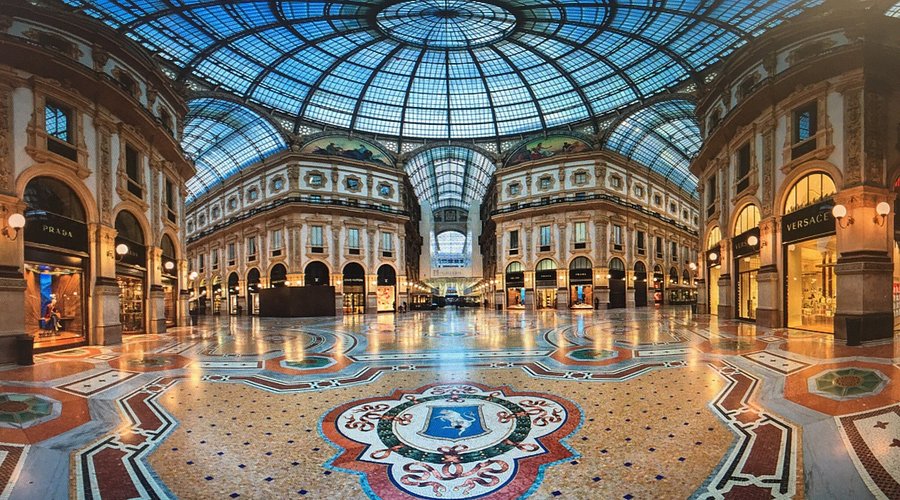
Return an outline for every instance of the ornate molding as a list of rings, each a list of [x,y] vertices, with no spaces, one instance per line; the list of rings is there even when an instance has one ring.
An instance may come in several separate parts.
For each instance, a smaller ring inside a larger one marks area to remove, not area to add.
[[[10,145],[12,138],[11,124],[10,89],[5,86],[0,86],[0,193],[7,193],[12,194],[14,190],[13,181],[13,171],[12,162],[10,156]]]
[[[862,149],[862,104],[861,99],[862,93],[860,87],[844,91],[844,149],[845,153],[844,164],[844,186],[849,186],[860,183],[862,179],[861,174],[862,161],[861,157]]]

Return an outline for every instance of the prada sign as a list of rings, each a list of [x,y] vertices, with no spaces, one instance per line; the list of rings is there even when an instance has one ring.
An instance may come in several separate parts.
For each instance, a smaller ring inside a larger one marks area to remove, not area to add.
[[[592,281],[592,269],[571,269],[569,272],[569,277],[570,283],[581,284],[590,284]]]
[[[535,278],[536,282],[552,282],[555,286],[555,282],[557,275],[557,273],[555,269],[551,270],[537,270],[535,273]]]
[[[524,287],[524,272],[510,272],[506,274],[506,286],[512,288]]]
[[[86,224],[44,211],[32,210],[26,213],[26,222],[24,230],[24,241],[81,252],[88,253],[87,229]]]
[[[832,215],[833,201],[829,199],[786,215],[782,217],[782,243],[787,243],[835,233],[835,222]]]
[[[759,245],[760,231],[758,227],[749,230],[737,236],[732,240],[733,254],[735,259],[756,253],[759,251]],[[756,245],[751,246],[748,242],[748,240],[751,236],[755,237],[757,242]]]

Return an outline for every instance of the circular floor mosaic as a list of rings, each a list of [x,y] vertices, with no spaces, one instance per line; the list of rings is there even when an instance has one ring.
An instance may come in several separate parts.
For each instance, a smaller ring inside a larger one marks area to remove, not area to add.
[[[878,393],[886,383],[887,379],[878,371],[851,367],[847,368],[829,371],[809,380],[810,391],[834,399],[847,399],[863,397]]]
[[[582,414],[573,403],[555,396],[535,393],[518,393],[507,388],[494,388],[472,383],[428,385],[413,391],[398,391],[389,396],[351,402],[334,409],[322,421],[322,433],[342,450],[331,462],[333,467],[358,473],[364,477],[364,489],[373,496],[388,498],[397,496],[399,492],[421,498],[474,498],[496,493],[505,498],[518,497],[537,485],[542,467],[571,458],[576,454],[561,442],[579,426]]]
[[[10,393],[4,393],[0,395],[0,423],[18,426],[29,426],[47,420],[54,415],[53,409],[54,401],[43,397],[32,394]]]

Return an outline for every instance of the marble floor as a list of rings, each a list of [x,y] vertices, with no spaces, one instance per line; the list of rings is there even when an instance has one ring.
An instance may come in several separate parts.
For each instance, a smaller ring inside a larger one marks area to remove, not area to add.
[[[32,367],[0,366],[0,498],[54,499],[59,498],[559,498],[900,498],[900,338],[855,348],[835,345],[827,335],[693,316],[686,307],[615,311],[549,312],[454,310],[339,318],[294,319],[207,317],[197,327],[172,329],[167,334],[129,337],[121,346],[80,348],[40,355]]]

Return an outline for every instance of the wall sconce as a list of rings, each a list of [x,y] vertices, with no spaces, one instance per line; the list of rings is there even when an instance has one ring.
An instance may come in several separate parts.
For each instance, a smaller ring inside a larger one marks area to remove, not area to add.
[[[192,271],[189,275],[189,279],[193,281],[194,279],[195,281],[198,276],[198,274],[196,271]]]
[[[171,261],[166,261],[164,264],[164,268],[169,271],[170,271],[175,268],[175,263]]]
[[[119,243],[115,248],[116,260],[121,261],[125,255],[130,251],[127,245],[123,243]]]
[[[877,216],[873,217],[873,222],[880,227],[884,227],[886,220],[886,216],[890,213],[891,207],[889,203],[882,201],[877,204],[876,208],[876,212]]]
[[[711,262],[714,262],[718,260],[718,254],[714,252],[708,255],[710,256],[708,257]]]
[[[837,220],[841,228],[845,229],[854,223],[853,217],[847,215],[847,209],[844,205],[840,204],[836,204],[832,209],[832,213],[833,217]],[[844,221],[846,218],[846,226]]]
[[[2,230],[3,236],[12,241],[16,240],[20,231],[25,226],[25,217],[21,214],[17,213],[13,213],[8,217],[6,225]]]
[[[694,262],[690,262],[689,265],[689,269],[692,271],[696,271],[697,269],[697,264]]]

